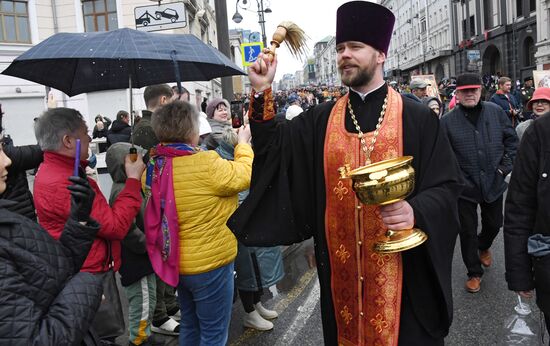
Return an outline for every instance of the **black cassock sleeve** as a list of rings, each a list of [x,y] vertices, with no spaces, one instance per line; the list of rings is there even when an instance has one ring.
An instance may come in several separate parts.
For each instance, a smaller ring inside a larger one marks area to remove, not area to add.
[[[324,199],[316,189],[316,182],[323,173],[318,171],[320,146],[324,137],[327,117],[334,103],[330,102],[310,109],[290,121],[274,119],[263,122],[251,122],[254,154],[250,194],[228,221],[228,226],[242,243],[248,246],[264,246],[287,245],[305,240],[313,236],[316,225],[316,212],[320,202],[324,207],[324,200],[319,202],[319,198]]]
[[[416,315],[426,329],[431,335],[440,337],[445,335],[452,320],[452,310],[451,271],[454,248],[459,228],[457,201],[462,188],[460,181],[460,170],[453,151],[438,119],[431,114],[428,109],[404,100],[404,154],[414,156],[413,165],[415,169],[415,190],[407,200],[414,210],[416,226],[428,235],[428,240],[422,245],[402,253],[405,285]]]

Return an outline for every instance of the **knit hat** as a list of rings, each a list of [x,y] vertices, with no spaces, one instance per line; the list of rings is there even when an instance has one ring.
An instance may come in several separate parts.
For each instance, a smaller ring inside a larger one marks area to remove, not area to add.
[[[216,108],[219,104],[225,104],[229,111],[229,103],[227,100],[220,98],[213,98],[208,104],[206,108],[206,114],[208,118],[212,118],[214,114],[214,112]]]
[[[471,89],[480,88],[482,84],[481,79],[479,75],[474,73],[466,73],[459,75],[456,80],[456,90]]]
[[[540,87],[535,90],[535,91],[530,101],[528,102],[527,107],[530,110],[534,109],[533,108],[533,103],[536,101],[541,100],[545,100],[549,102],[550,102],[550,88],[546,87]]]
[[[336,38],[336,44],[348,41],[357,41],[362,42],[370,46],[387,54],[392,34],[395,21],[395,17],[391,10],[381,5],[372,2],[364,1],[351,1],[340,6],[337,11]]]

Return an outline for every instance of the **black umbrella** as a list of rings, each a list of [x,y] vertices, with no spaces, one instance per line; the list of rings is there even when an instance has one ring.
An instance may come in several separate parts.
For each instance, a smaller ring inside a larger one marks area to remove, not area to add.
[[[219,77],[245,74],[240,68],[214,47],[206,44],[193,35],[187,34],[168,34],[150,33],[125,28],[112,31],[87,33],[57,33],[30,49],[14,60],[1,74],[22,78],[57,89],[70,96],[95,91],[130,88],[129,110],[132,117],[132,131],[134,122],[132,108],[132,88],[176,81],[181,94],[181,81],[206,81]]]
[[[72,96],[86,92],[147,86],[162,83],[178,81],[206,81],[214,78],[234,75],[245,74],[241,69],[215,48],[204,43],[194,35],[186,34],[168,34],[150,33],[124,28],[112,31],[88,33],[62,33],[56,34],[30,49],[14,60],[2,74],[18,77],[52,87]]]

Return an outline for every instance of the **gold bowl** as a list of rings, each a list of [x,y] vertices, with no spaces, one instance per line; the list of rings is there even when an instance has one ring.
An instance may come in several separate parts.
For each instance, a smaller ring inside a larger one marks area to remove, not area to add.
[[[352,179],[353,182],[352,187],[361,203],[368,205],[387,205],[404,199],[411,194],[414,189],[415,183],[415,178],[414,169],[411,164],[413,157],[410,155],[373,163],[350,171],[349,165],[339,168],[341,179]],[[385,234],[378,239],[374,245],[374,251],[380,253],[392,253],[404,251],[415,247],[423,243],[427,240],[427,236],[422,230],[415,228],[402,230],[387,230]]]
[[[360,201],[364,204],[371,205],[384,205],[393,203],[406,198],[414,189],[414,170],[411,164],[412,156],[405,156],[378,162],[358,168],[349,172],[348,175],[353,181],[352,187]]]

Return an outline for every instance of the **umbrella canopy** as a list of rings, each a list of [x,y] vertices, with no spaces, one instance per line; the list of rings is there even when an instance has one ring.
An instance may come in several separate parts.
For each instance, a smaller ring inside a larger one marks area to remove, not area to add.
[[[14,60],[2,74],[22,78],[60,90],[70,96],[87,92],[145,86],[176,81],[205,81],[219,77],[246,74],[217,49],[204,43],[194,35],[186,34],[168,34],[150,33],[124,28],[112,31],[88,33],[57,33],[30,49]],[[131,85],[128,84],[131,76]]]

